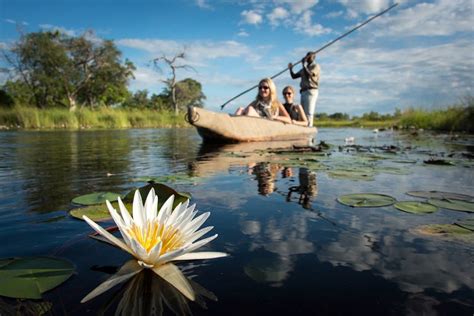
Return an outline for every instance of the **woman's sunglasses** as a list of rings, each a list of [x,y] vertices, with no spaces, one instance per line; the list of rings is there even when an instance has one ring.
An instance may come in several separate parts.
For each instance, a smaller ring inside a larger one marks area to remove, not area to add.
[[[268,90],[269,88],[269,86],[259,86],[259,89],[262,90]]]

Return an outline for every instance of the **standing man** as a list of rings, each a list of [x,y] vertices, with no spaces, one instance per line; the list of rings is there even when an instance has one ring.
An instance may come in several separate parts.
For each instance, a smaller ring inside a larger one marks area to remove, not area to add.
[[[308,52],[302,60],[302,68],[299,72],[295,73],[293,71],[293,64],[289,62],[288,66],[292,79],[301,78],[300,87],[300,93],[301,103],[307,116],[308,122],[308,126],[313,126],[313,120],[315,112],[315,109],[319,91],[320,67],[315,61],[316,56],[315,53]]]

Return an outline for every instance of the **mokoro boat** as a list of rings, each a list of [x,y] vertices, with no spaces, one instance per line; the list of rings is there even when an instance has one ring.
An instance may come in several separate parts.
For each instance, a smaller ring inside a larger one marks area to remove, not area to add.
[[[250,142],[261,141],[282,141],[307,139],[316,137],[317,131],[316,127],[305,127],[257,117],[230,115],[226,113],[218,113],[195,107],[188,107],[187,119],[189,123],[196,127],[197,131],[205,141],[209,141],[223,143]]]

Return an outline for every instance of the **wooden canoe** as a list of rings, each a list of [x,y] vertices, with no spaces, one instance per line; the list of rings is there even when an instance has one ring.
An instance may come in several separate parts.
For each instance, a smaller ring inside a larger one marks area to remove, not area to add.
[[[317,133],[317,128],[313,127],[306,127],[270,120],[265,118],[245,116],[240,116],[230,115],[226,113],[218,113],[195,107],[188,107],[187,121],[195,127],[202,138],[206,141],[225,143],[268,141],[277,141],[300,140],[304,139],[315,138]]]

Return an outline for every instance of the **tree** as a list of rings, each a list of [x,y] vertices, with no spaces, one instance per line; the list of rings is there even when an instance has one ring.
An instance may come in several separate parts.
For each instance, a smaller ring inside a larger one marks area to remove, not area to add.
[[[186,110],[188,106],[203,107],[203,102],[206,98],[202,91],[202,86],[199,82],[191,78],[187,78],[183,80],[176,83],[175,88],[175,98],[177,102],[179,110]],[[167,96],[172,98],[172,93],[170,88],[164,90],[163,94]]]
[[[92,106],[98,103],[109,105],[119,102],[126,98],[126,85],[129,78],[133,76],[134,65],[127,60],[123,66],[120,60],[121,54],[111,41],[103,41],[92,39],[92,32],[87,32],[78,37],[71,37],[56,31],[57,32],[42,32],[22,34],[19,40],[11,49],[3,50],[3,56],[12,69],[11,76],[26,85],[30,91],[33,98],[32,102],[38,107],[63,105],[74,111],[78,102]]]
[[[176,88],[177,84],[176,77],[176,73],[178,69],[195,69],[188,65],[183,64],[178,66],[179,59],[185,59],[185,54],[186,53],[182,52],[170,58],[164,55],[153,60],[154,65],[157,69],[161,71],[161,69],[158,64],[163,61],[171,68],[171,78],[162,81],[167,85],[173,108],[177,115],[179,111],[179,105],[176,93]]]

